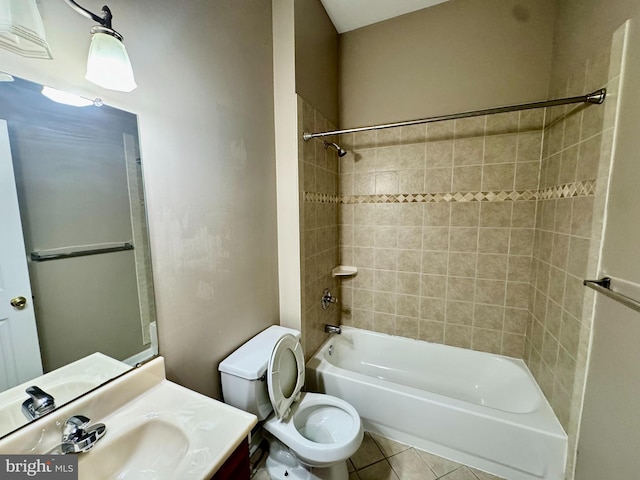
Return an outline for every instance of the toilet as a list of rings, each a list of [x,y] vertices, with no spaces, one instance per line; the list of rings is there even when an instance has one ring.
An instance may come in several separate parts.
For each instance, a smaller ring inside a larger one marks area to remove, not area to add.
[[[362,422],[356,410],[348,403],[336,397],[324,394],[302,392],[305,380],[305,365],[299,331],[279,326],[271,326],[248,341],[220,363],[223,398],[226,403],[256,415],[268,434],[270,449],[266,464],[271,480],[348,480],[348,472],[346,460],[358,450],[363,439]]]

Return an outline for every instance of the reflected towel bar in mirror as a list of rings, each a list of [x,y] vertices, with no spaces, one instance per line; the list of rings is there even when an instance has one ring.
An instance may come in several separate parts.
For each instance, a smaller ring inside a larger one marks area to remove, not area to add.
[[[74,247],[70,247],[61,249],[33,252],[30,255],[32,261],[40,262],[45,261],[62,259],[93,255],[131,250],[135,249],[131,242],[122,242],[124,243],[98,245],[94,245]]]

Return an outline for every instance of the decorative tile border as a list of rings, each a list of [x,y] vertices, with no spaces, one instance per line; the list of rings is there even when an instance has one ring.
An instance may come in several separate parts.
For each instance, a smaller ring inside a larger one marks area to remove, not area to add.
[[[309,203],[316,203],[331,204],[344,203],[340,201],[345,197],[339,197],[338,195],[326,194],[310,192],[304,192],[304,202]]]
[[[396,194],[364,195],[354,195],[342,196],[309,192],[304,192],[304,202],[309,203],[334,204],[365,204],[412,203],[470,202],[491,202],[541,200],[590,196],[595,194],[596,180],[587,180],[550,187],[537,191],[533,190],[488,192],[464,192],[442,193]]]
[[[596,184],[596,180],[588,180],[586,181],[575,182],[546,188],[537,192],[539,198],[544,200],[549,199],[590,196],[595,195]]]

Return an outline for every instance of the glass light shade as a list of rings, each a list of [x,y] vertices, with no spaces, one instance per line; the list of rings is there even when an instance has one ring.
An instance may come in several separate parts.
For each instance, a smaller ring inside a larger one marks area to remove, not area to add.
[[[89,81],[106,89],[125,92],[129,92],[133,90],[137,87],[134,77],[130,61],[124,45],[120,40],[108,34],[102,33],[93,33],[89,53],[87,64],[87,70],[85,78]]]
[[[25,57],[47,59],[52,59],[50,47],[46,39],[43,22],[37,7],[36,0],[0,0],[0,47],[11,51]]]

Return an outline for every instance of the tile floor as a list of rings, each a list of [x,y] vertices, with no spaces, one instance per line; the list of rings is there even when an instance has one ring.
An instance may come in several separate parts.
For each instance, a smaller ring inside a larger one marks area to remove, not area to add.
[[[500,478],[463,465],[397,442],[373,433],[366,433],[363,442],[359,450],[349,459],[348,464],[350,473],[349,480],[494,480],[501,480]],[[260,468],[252,480],[270,480],[269,476],[264,468]]]

